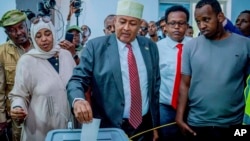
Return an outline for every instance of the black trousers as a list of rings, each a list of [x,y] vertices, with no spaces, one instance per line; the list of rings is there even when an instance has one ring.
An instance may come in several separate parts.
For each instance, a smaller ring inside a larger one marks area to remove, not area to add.
[[[148,132],[140,135],[137,134],[147,130],[152,129],[152,119],[150,115],[151,114],[145,114],[147,115],[143,116],[142,122],[138,127],[137,129],[134,129],[130,124],[128,120],[129,119],[123,119],[122,128],[128,136],[132,141],[152,141],[153,137],[153,131]],[[134,136],[136,137],[133,137]],[[132,137],[134,138],[131,138]]]
[[[187,137],[186,140],[189,141],[197,141],[208,140],[208,139],[212,141],[216,141],[218,140],[222,141],[223,140],[227,140],[229,138],[233,140],[236,139],[233,137],[235,129],[241,125],[231,125],[233,126],[223,127],[212,126],[198,127],[191,126],[189,127],[197,133],[197,136],[189,135],[185,137]]]

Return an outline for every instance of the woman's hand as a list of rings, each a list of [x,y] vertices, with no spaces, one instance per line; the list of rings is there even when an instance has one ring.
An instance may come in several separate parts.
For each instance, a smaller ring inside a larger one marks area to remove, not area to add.
[[[10,114],[13,120],[18,121],[16,122],[20,122],[24,121],[27,115],[27,114],[24,110],[24,109],[20,107],[16,107],[16,108],[11,109]]]

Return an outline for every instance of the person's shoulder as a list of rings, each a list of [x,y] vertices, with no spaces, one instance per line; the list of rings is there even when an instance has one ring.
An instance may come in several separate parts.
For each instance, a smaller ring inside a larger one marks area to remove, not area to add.
[[[23,54],[19,59],[17,63],[19,64],[19,66],[30,68],[29,66],[32,66],[37,64],[35,60],[36,60],[34,56],[33,58],[32,56],[27,54]]]
[[[5,42],[5,43],[0,44],[0,52],[4,51],[5,50],[9,47],[10,47],[10,43],[9,42]]]
[[[68,58],[66,59],[72,58],[73,58],[73,57],[70,51],[66,50],[67,49],[60,48],[59,56],[61,56],[63,58]]]
[[[7,45],[7,42],[3,42],[5,43],[1,43],[0,46],[1,47],[3,47]]]
[[[162,45],[165,45],[167,41],[167,38],[164,38],[160,40],[156,42],[156,43],[158,47]]]
[[[186,41],[190,41],[190,40],[194,39],[194,37],[184,36],[184,40]]]
[[[71,51],[65,50],[67,49],[60,48],[60,55],[63,55],[72,56],[70,52]]]
[[[2,52],[6,49],[6,45],[5,44],[1,44],[0,47],[0,52]]]
[[[230,37],[227,37],[229,38],[225,41],[228,45],[229,44],[232,46],[241,47],[246,48],[244,47],[250,48],[250,39],[246,37],[235,33],[231,33]],[[241,44],[240,46],[238,45]]]
[[[205,38],[203,35],[199,35],[201,36],[191,38],[190,36],[188,39],[188,36],[186,40],[185,38],[184,48],[191,50],[194,50],[198,47],[206,43]]]
[[[94,48],[100,48],[100,46],[105,46],[114,42],[115,40],[115,36],[113,35],[103,35],[105,36],[101,36],[90,39],[86,44],[87,49],[90,45],[91,46]]]
[[[27,60],[33,60],[33,58],[36,58],[28,54],[24,54],[20,57],[19,61],[22,60],[26,61]]]
[[[231,38],[234,38],[238,40],[247,40],[245,41],[250,42],[250,38],[249,38],[245,36],[234,33],[231,33]]]
[[[195,37],[191,38],[193,37],[189,37],[185,36],[185,45],[188,44],[193,44],[199,42],[203,42],[204,41],[204,37],[201,35],[202,36]]]
[[[143,36],[136,36],[137,40],[141,40],[139,41],[143,40],[141,41],[153,42],[152,40],[147,37]]]
[[[155,42],[154,42],[150,39],[148,37],[142,36],[136,36],[136,38],[139,44],[142,43],[149,46],[157,46]]]
[[[112,35],[108,35],[96,37],[92,39],[91,39],[87,42],[85,47],[84,50],[95,50],[101,52],[103,52],[103,49],[107,49],[108,46],[112,46],[112,45],[116,44],[117,40],[116,42],[116,38],[115,35],[111,34]]]
[[[199,36],[191,38],[188,42],[192,41],[193,42],[205,42],[209,40],[203,35],[199,35]]]
[[[112,35],[105,35],[103,36],[99,36],[89,40],[88,42],[94,42],[94,43],[98,42],[102,42],[110,38],[111,38]]]

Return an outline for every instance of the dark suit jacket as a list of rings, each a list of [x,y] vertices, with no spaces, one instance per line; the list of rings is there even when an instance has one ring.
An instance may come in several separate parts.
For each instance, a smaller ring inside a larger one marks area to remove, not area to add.
[[[101,128],[107,127],[120,128],[122,123],[124,107],[125,103],[121,70],[118,48],[117,42],[115,34],[111,34],[113,35],[99,37],[88,41],[86,48],[83,51],[80,57],[80,63],[74,70],[73,75],[68,84],[67,87],[69,104],[72,105],[72,103],[75,98],[85,98],[84,94],[87,90],[91,84],[92,90],[91,102],[93,113],[95,118],[101,118]],[[159,94],[160,80],[159,63],[159,59],[158,50],[156,44],[149,39],[144,37],[137,37],[141,52],[146,66],[148,79],[148,86],[149,106],[150,113],[152,117],[153,126],[159,126]]]

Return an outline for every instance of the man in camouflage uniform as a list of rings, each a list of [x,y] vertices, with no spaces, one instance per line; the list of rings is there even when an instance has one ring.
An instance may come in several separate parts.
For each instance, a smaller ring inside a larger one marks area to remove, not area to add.
[[[18,10],[10,10],[5,13],[2,17],[0,21],[0,26],[4,28],[5,32],[7,35],[9,40],[5,43],[1,45],[0,46],[0,134],[2,133],[2,136],[0,135],[0,140],[3,140],[6,135],[3,135],[7,128],[7,125],[11,125],[9,124],[12,123],[12,137],[9,137],[9,140],[18,141],[20,141],[21,129],[22,128],[18,126],[22,121],[21,122],[16,119],[10,119],[10,104],[8,98],[8,93],[11,91],[14,84],[15,73],[16,67],[17,62],[21,55],[22,55],[28,51],[33,47],[31,40],[29,38],[28,30],[26,22],[26,14]]]

